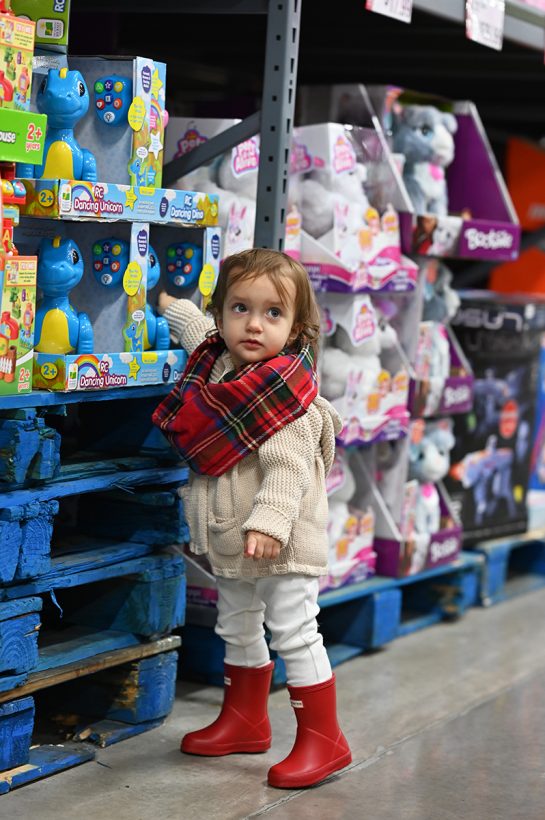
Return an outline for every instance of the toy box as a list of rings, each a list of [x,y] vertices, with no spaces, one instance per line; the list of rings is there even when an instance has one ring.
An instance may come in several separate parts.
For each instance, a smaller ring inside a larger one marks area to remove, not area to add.
[[[387,136],[392,146],[402,173],[406,191],[411,187],[410,198],[417,216],[406,211],[400,212],[400,220],[403,250],[407,253],[435,256],[490,260],[511,260],[517,258],[520,242],[520,225],[475,105],[468,101],[455,101],[389,86],[354,85],[315,86],[302,89],[300,96],[300,115],[303,122],[316,122],[325,115],[334,121],[375,128]],[[455,133],[451,134],[454,144],[454,158],[445,169],[435,161],[426,163],[431,176],[430,185],[443,194],[447,188],[448,212],[443,214],[437,206],[420,208],[415,205],[415,188],[412,181],[412,167],[396,149],[396,124],[404,107],[413,104],[435,107],[440,114],[448,115],[451,128],[453,117]]]
[[[34,22],[9,14],[0,14],[0,104],[1,108],[26,110],[30,109],[33,64],[35,26]]]
[[[8,162],[23,162],[36,161],[40,162],[43,156],[47,119],[45,115],[0,108],[0,160]]]
[[[542,335],[545,328],[545,303],[534,298],[469,291],[462,294],[462,305],[452,324],[457,337],[471,364],[475,375],[473,412],[455,419],[456,444],[452,454],[452,467],[445,482],[464,526],[464,538],[468,543],[514,533],[525,532],[527,525],[526,492],[530,473],[532,441]]]
[[[181,249],[197,261],[191,287],[201,303],[212,292],[218,272],[220,239],[217,229],[185,229],[182,237],[170,227],[156,226],[150,243],[150,227],[146,224],[60,222],[44,223],[39,238],[35,234],[35,224],[24,223],[17,231],[17,243],[27,250],[53,246],[61,250],[71,243],[68,249],[78,259],[79,279],[68,282],[64,295],[64,308],[74,311],[79,323],[75,339],[71,335],[69,344],[48,329],[42,339],[42,319],[37,323],[34,380],[34,388],[58,390],[100,389],[177,381],[183,370],[186,358],[184,351],[172,350],[166,319],[156,316],[154,309],[158,292],[169,287],[168,264],[171,252]],[[46,299],[60,295],[58,289],[51,290],[44,279],[40,263],[38,280],[43,291],[38,307],[45,309]],[[66,273],[63,268],[55,278],[55,283]]]
[[[537,396],[536,415],[532,448],[527,500],[529,530],[545,529],[545,336],[543,336],[541,342]]]
[[[328,293],[321,294],[319,299],[322,313],[322,330],[326,340],[319,360],[321,393],[332,402],[344,421],[343,429],[337,441],[345,446],[399,437],[407,432],[409,417],[407,406],[409,383],[409,367],[395,332],[367,293],[350,297],[344,294]]]
[[[43,49],[66,52],[68,42],[70,0],[11,0],[11,6],[14,13],[22,17],[27,17],[35,23],[36,29],[35,44]]]
[[[399,341],[408,359],[410,376],[408,407],[412,417],[428,418],[468,412],[472,408],[474,379],[470,365],[449,324],[449,316],[456,310],[459,300],[455,292],[448,288],[444,291],[439,288],[429,293],[426,273],[429,267],[444,266],[436,259],[422,259],[420,275],[416,291],[406,296],[401,295],[387,300],[381,299],[381,307],[386,313],[398,336]],[[439,320],[423,319],[431,315]]]
[[[392,577],[402,577],[416,574],[424,570],[449,563],[455,559],[461,549],[462,533],[460,522],[443,483],[434,476],[427,482],[420,481],[412,477],[411,460],[416,461],[412,452],[422,439],[423,431],[446,425],[445,434],[449,434],[450,422],[446,420],[427,422],[416,420],[411,425],[408,437],[399,441],[382,443],[375,452],[371,451],[367,455],[371,469],[376,478],[381,501],[375,508],[375,550],[377,554],[377,574]]]
[[[399,182],[399,177],[382,134],[371,129],[345,127],[334,122],[297,128],[294,137],[295,152],[301,173],[291,181],[291,187],[297,190],[301,209],[302,229],[301,257],[317,290],[330,290],[344,292],[373,291],[401,291],[415,288],[418,267],[409,259],[402,257],[398,211],[411,208]]]
[[[219,195],[219,224],[222,229],[223,240],[222,257],[253,247],[256,211],[257,187],[260,152],[260,135],[255,135],[214,160],[209,166],[202,167],[178,180],[175,187],[189,188]],[[186,118],[170,118],[166,132],[165,161],[170,162],[240,122],[238,119]],[[296,188],[292,186],[288,198],[284,251],[294,258],[300,259],[300,233],[301,223],[296,194]],[[297,155],[292,151],[290,167],[291,179],[297,172]]]
[[[2,252],[0,259],[0,395],[24,393],[31,391],[36,293],[37,261],[35,257],[13,256],[5,256]]]
[[[374,515],[373,506],[375,499],[376,487],[370,483],[368,475],[361,469],[357,452],[350,454],[338,447],[333,465],[326,479],[326,485],[329,501],[328,525],[327,529],[329,545],[328,574],[320,578],[320,591],[360,582],[375,574],[376,554],[373,549],[374,533]]]
[[[68,71],[64,55],[52,55],[48,61],[48,72],[39,77],[32,98],[32,107],[49,115],[44,164],[20,165],[17,175],[26,179],[77,179],[90,182],[113,183],[138,187],[160,187],[162,177],[164,134],[166,120],[165,101],[166,67],[164,63],[141,57],[132,58],[71,57]],[[76,163],[80,153],[73,146],[74,141],[84,153],[81,171]],[[61,151],[56,133],[61,131],[64,147]],[[76,93],[81,104],[75,109],[72,101]],[[71,128],[76,130],[70,140],[66,134]],[[48,147],[48,139],[51,144],[51,154]]]

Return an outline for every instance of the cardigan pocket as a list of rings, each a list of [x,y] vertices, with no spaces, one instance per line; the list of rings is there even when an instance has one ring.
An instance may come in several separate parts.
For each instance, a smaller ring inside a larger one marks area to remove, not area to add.
[[[219,521],[209,520],[210,538],[214,551],[221,555],[231,556],[239,554],[243,551],[243,536],[235,518]]]

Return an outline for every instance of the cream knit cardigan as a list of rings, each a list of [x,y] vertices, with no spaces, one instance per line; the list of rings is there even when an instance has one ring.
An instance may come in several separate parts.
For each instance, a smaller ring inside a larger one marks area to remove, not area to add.
[[[326,531],[328,510],[325,479],[334,458],[335,436],[343,426],[340,417],[326,400],[318,396],[303,416],[286,425],[262,444],[256,452],[247,456],[231,469],[218,478],[190,473],[189,483],[180,490],[191,535],[190,549],[196,553],[207,553],[214,573],[227,578],[259,577],[289,573],[303,573],[317,576],[327,573],[328,544]],[[173,339],[190,353],[202,342],[207,331],[214,327],[212,320],[204,316],[190,300],[178,300],[164,311]],[[244,559],[244,533],[254,530],[276,538],[282,545],[278,559]],[[216,383],[234,367],[229,354],[225,352],[214,365],[210,381]]]

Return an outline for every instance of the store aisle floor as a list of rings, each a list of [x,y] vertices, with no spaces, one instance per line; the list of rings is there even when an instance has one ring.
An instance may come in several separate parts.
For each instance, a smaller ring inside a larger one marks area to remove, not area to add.
[[[274,790],[266,786],[266,769],[289,751],[295,726],[285,689],[272,693],[270,703],[274,747],[264,755],[206,759],[184,756],[177,751],[181,733],[202,726],[216,715],[222,694],[215,688],[181,683],[174,711],[162,728],[99,752],[98,760],[0,797],[0,816],[15,820],[70,820],[84,816],[122,820],[230,820],[264,816],[280,820],[353,820],[544,820],[545,811],[545,591],[538,591],[487,610],[473,609],[457,623],[440,625],[394,642],[381,651],[352,660],[337,669],[341,721],[352,746],[354,761],[352,766],[320,787],[296,792]]]

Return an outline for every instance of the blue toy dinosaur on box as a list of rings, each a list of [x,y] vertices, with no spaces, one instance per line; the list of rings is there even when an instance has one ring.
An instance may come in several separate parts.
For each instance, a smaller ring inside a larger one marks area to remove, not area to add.
[[[38,260],[38,285],[43,293],[43,298],[37,309],[35,331],[36,344],[35,348],[38,352],[63,355],[75,352],[79,354],[93,352],[93,330],[88,316],[84,313],[77,313],[69,302],[68,294],[81,280],[84,270],[81,252],[74,241],[57,236],[52,239],[43,239],[40,245]]]
[[[80,146],[74,136],[74,126],[86,113],[89,107],[89,93],[83,77],[79,71],[71,71],[66,68],[50,69],[37,94],[36,104],[39,112],[47,115],[48,121],[43,165],[21,164],[17,166],[17,176],[25,178],[70,179],[97,182],[96,160],[92,152]]]
[[[145,314],[144,349],[161,350],[167,350],[170,345],[170,333],[167,320],[163,316],[158,316],[148,303],[146,303]],[[157,284],[159,280],[161,272],[161,268],[157,254],[150,244],[148,256],[147,291],[152,290]]]

